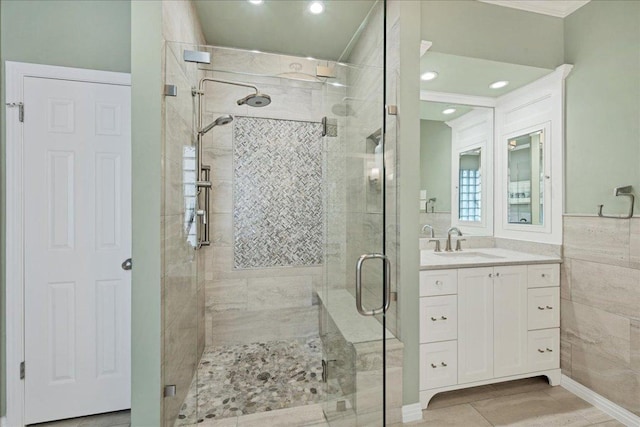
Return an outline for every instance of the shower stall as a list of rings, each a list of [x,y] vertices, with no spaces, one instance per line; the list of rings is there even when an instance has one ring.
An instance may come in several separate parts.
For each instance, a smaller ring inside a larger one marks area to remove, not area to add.
[[[287,425],[276,421],[279,413],[293,425],[376,425],[398,421],[401,402],[402,344],[398,339],[397,306],[395,192],[395,118],[385,112],[385,104],[394,104],[396,73],[385,71],[385,51],[390,25],[385,21],[385,2],[377,2],[338,62],[212,46],[165,42],[163,273],[163,414],[165,426],[180,426],[243,417],[263,418],[266,425]],[[210,56],[209,62],[188,61],[193,57]]]

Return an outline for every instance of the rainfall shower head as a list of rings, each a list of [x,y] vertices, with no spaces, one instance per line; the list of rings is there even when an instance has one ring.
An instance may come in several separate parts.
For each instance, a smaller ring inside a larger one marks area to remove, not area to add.
[[[253,107],[263,107],[268,105],[271,103],[271,99],[269,95],[258,92],[254,93],[256,94],[251,94],[237,101],[237,105],[242,105],[246,104]]]
[[[200,130],[199,133],[201,136],[205,134],[209,131],[214,127],[219,126],[226,125],[233,121],[233,117],[230,115],[226,115],[224,116],[218,117],[218,118],[208,125]]]

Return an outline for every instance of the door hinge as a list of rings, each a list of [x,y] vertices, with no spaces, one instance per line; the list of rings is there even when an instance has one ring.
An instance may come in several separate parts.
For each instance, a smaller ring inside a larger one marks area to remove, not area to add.
[[[21,101],[17,103],[14,102],[10,103],[6,103],[7,108],[18,108],[19,110],[19,122],[24,122],[24,105]]]
[[[25,363],[24,361],[20,363],[20,378],[21,380],[25,379]]]

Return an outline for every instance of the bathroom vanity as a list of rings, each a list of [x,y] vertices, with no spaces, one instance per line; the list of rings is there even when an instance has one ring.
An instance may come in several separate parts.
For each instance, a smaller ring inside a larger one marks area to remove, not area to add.
[[[561,377],[559,362],[560,283],[559,272],[560,258],[536,255],[496,248],[484,248],[453,252],[421,251],[420,292],[420,402],[425,409],[432,397],[441,392],[536,376],[546,376],[551,385],[558,385]]]

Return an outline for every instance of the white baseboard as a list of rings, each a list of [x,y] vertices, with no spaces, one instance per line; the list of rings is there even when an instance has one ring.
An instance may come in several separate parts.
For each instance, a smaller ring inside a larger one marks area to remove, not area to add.
[[[422,420],[422,408],[420,402],[412,404],[402,406],[402,420],[404,424],[409,422]]]
[[[629,427],[640,427],[640,417],[609,400],[583,385],[563,374],[562,377],[561,386],[609,415]]]

